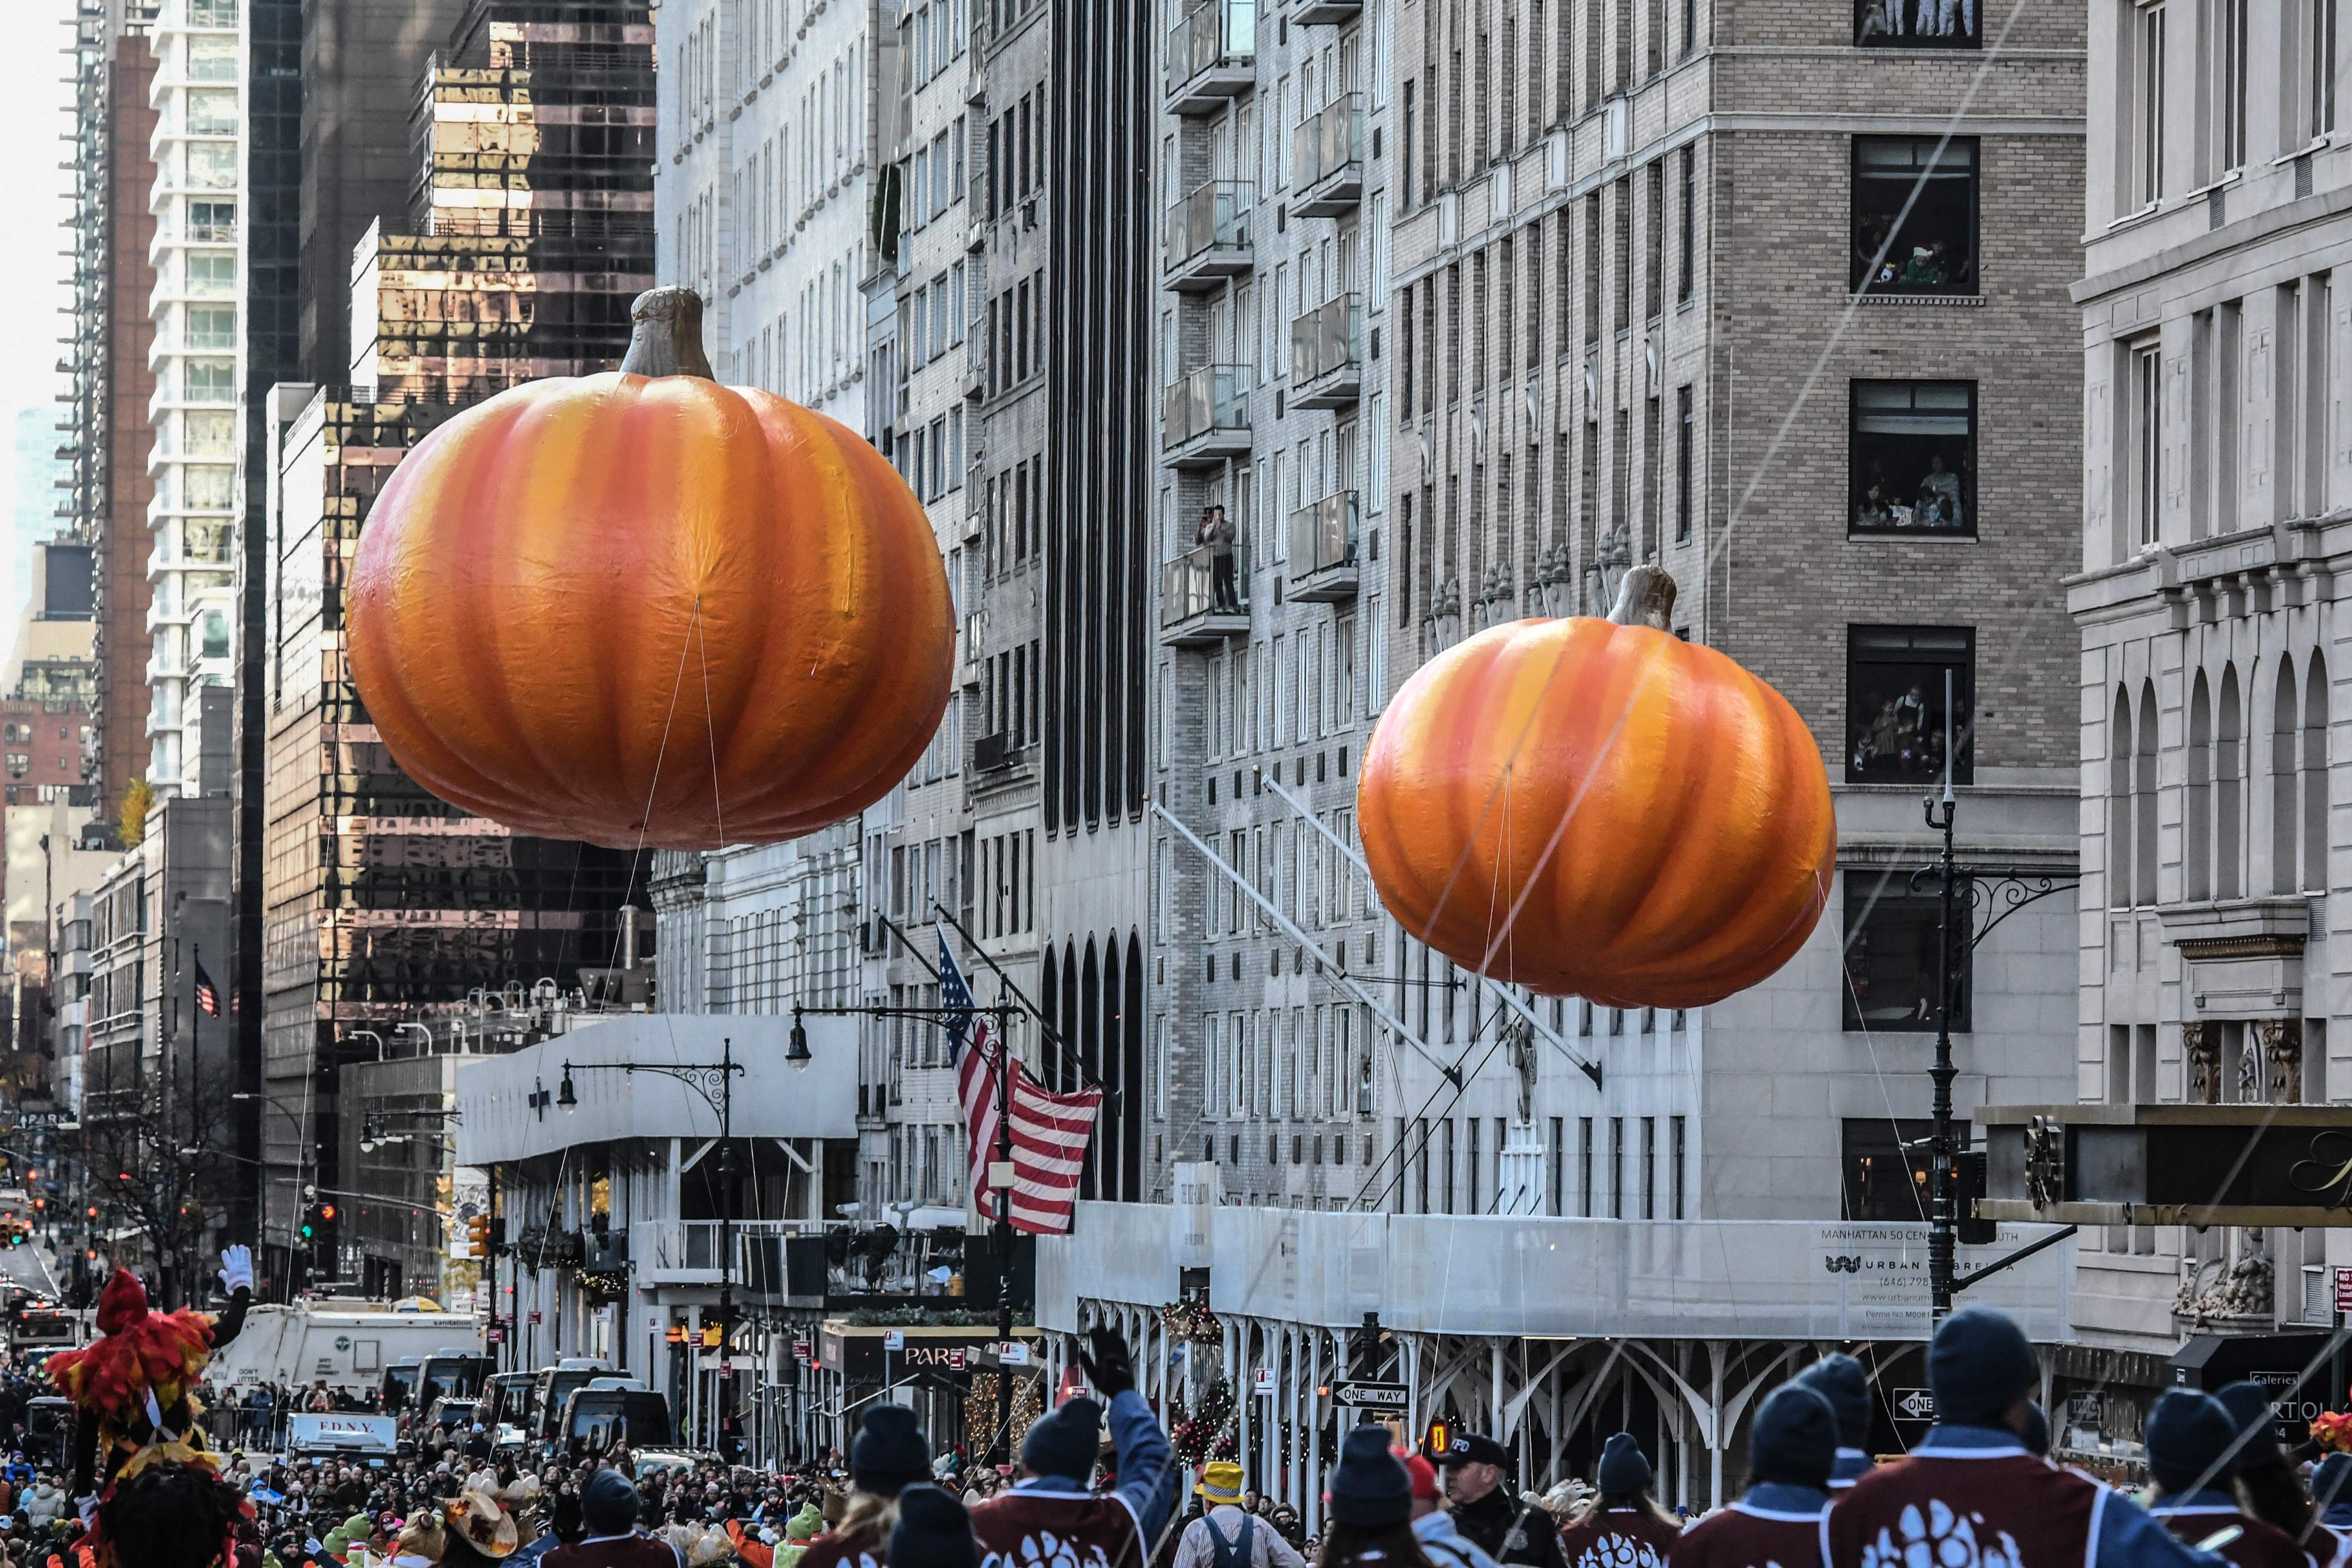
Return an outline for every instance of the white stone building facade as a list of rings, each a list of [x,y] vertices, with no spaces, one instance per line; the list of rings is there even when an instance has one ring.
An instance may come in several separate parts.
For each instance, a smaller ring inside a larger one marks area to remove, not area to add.
[[[2352,666],[2340,574],[2352,550],[2352,429],[2345,413],[2352,323],[2335,270],[2352,242],[2352,162],[2337,102],[2347,71],[2336,0],[2195,0],[2165,5],[2092,5],[2084,311],[2084,551],[2068,596],[2081,636],[2083,883],[2075,1099],[2116,1103],[2338,1103],[2352,1093],[2352,1025],[2344,1021],[2352,955],[2334,935],[2348,842],[2334,762],[2348,702],[2334,694]],[[2261,1334],[2336,1323],[2326,1269],[2352,1259],[2336,1231],[2111,1228],[2084,1249],[2075,1314],[2085,1339],[2119,1349],[2168,1354],[2191,1333]]]

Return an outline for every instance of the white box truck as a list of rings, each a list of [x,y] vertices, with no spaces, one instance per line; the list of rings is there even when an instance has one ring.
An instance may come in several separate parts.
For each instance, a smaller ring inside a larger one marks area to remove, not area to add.
[[[363,1396],[381,1389],[384,1371],[394,1363],[449,1353],[480,1355],[484,1340],[479,1321],[470,1315],[400,1312],[365,1306],[302,1302],[291,1306],[255,1305],[237,1338],[217,1353],[210,1375],[244,1389],[258,1382],[305,1389],[322,1378],[330,1387]]]

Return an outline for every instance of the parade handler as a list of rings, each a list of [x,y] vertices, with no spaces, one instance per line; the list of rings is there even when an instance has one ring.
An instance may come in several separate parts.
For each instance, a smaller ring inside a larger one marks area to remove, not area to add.
[[[1172,1508],[1174,1475],[1170,1443],[1147,1403],[1135,1390],[1136,1375],[1128,1346],[1115,1332],[1097,1326],[1079,1359],[1094,1388],[1107,1400],[1118,1485],[1107,1495],[1090,1490],[1105,1407],[1087,1396],[1072,1398],[1032,1426],[1021,1445],[1022,1478],[1012,1490],[980,1504],[971,1511],[972,1527],[983,1549],[1004,1568],[1142,1568],[1153,1559]]]

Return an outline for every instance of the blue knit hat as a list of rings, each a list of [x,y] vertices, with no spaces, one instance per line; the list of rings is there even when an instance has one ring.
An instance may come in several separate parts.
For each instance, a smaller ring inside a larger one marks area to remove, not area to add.
[[[2040,1369],[2024,1334],[2008,1316],[1987,1307],[1968,1307],[1953,1313],[1937,1330],[1927,1354],[1927,1371],[1938,1422],[1958,1425],[1995,1426],[2009,1408],[2036,1387]]]
[[[2168,1494],[2184,1491],[2200,1483],[2226,1486],[2232,1468],[2227,1458],[2239,1430],[2228,1409],[2210,1394],[2185,1388],[2172,1388],[2158,1399],[2147,1418],[2144,1439],[2150,1475]]]
[[[1826,1396],[1801,1380],[1782,1385],[1761,1403],[1753,1419],[1750,1435],[1750,1467],[1756,1479],[1825,1489],[1834,1468],[1839,1432],[1837,1418]]]
[[[2310,1492],[2315,1503],[2322,1509],[2352,1503],[2352,1454],[2333,1452],[2326,1455],[2315,1468],[2310,1479]]]
[[[635,1486],[619,1471],[602,1468],[591,1475],[580,1492],[583,1522],[589,1532],[604,1536],[625,1533],[636,1525],[641,1500]]]
[[[2273,1406],[2269,1389],[2251,1380],[2242,1380],[2219,1389],[2214,1396],[2231,1414],[2240,1434],[2235,1468],[2241,1471],[2275,1467],[2285,1461],[2275,1434]]]
[[[962,1502],[929,1482],[907,1485],[898,1497],[898,1521],[888,1540],[887,1561],[900,1568],[978,1568],[982,1554]]]
[[[1349,1430],[1342,1441],[1339,1458],[1330,1476],[1328,1491],[1329,1517],[1337,1522],[1369,1530],[1408,1523],[1412,1507],[1412,1480],[1409,1472],[1391,1449],[1391,1435],[1384,1427],[1358,1427]]]
[[[1595,1484],[1603,1495],[1631,1494],[1648,1485],[1654,1475],[1652,1467],[1631,1433],[1620,1432],[1608,1438],[1596,1469]]]
[[[1820,1358],[1804,1370],[1796,1380],[1825,1397],[1836,1417],[1838,1444],[1859,1450],[1866,1446],[1871,1424],[1872,1406],[1868,1377],[1860,1361],[1850,1355],[1839,1352]]]
[[[868,1406],[851,1445],[849,1458],[853,1479],[861,1490],[892,1496],[904,1487],[930,1476],[930,1457],[926,1438],[910,1406],[885,1403]]]
[[[1025,1435],[1021,1450],[1022,1463],[1034,1474],[1068,1479],[1084,1485],[1091,1476],[1100,1451],[1101,1406],[1090,1397],[1079,1396],[1068,1400],[1034,1424]]]

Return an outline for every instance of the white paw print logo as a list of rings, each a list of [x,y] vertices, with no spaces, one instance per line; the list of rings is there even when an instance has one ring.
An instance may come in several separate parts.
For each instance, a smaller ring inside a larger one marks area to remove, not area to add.
[[[1017,1564],[1019,1568],[1108,1568],[1108,1558],[1099,1545],[1090,1548],[1088,1557],[1082,1557],[1079,1543],[1060,1537],[1051,1531],[1042,1531],[1022,1537],[1018,1556],[1008,1553],[1000,1557],[998,1562]]]
[[[1649,1543],[1612,1536],[1593,1543],[1582,1552],[1573,1568],[1663,1568],[1664,1561]]]
[[[1906,1506],[1899,1518],[1900,1540],[1884,1527],[1875,1542],[1865,1546],[1861,1568],[2022,1568],[2021,1555],[2014,1540],[2005,1532],[1988,1528],[1989,1539],[1979,1540],[1977,1528],[1986,1523],[1981,1515],[1960,1515],[1940,1500],[1930,1500],[1925,1516],[1916,1505]]]

